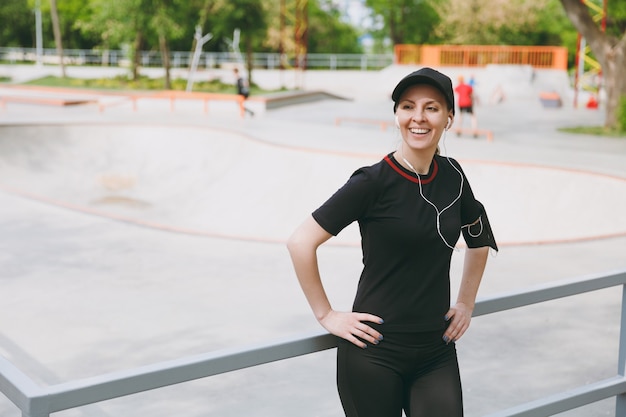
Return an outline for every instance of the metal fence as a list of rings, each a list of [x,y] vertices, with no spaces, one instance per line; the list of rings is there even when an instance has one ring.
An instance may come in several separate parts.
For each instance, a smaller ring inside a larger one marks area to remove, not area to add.
[[[307,54],[307,69],[320,69],[339,70],[343,69],[378,70],[393,64],[394,54]],[[66,49],[64,53],[64,63],[68,65],[121,66],[130,66],[130,54],[122,50],[84,50]],[[7,62],[12,64],[25,63],[59,64],[60,60],[56,49],[43,49],[38,56],[36,48],[16,48],[0,47],[0,62]],[[202,52],[197,67],[210,69],[240,62],[241,56],[237,54],[228,52]],[[279,69],[281,65],[281,55],[277,53],[253,53],[252,58],[254,68],[271,69]],[[171,68],[190,68],[194,53],[188,51],[174,51],[170,53]],[[142,51],[140,55],[140,64],[144,67],[163,67],[162,58],[160,52]],[[294,59],[283,56],[282,61],[287,68],[295,65]]]
[[[22,412],[23,417],[48,417],[52,413],[133,394],[281,360],[318,352],[336,347],[337,341],[334,336],[319,332],[302,337],[272,342],[266,344],[225,350],[155,364],[81,380],[44,387],[38,385],[6,359],[0,357],[0,389]],[[617,374],[611,378],[588,384],[554,395],[491,414],[486,417],[547,417],[611,397],[616,397],[616,416],[626,416],[626,270],[609,274],[576,279],[481,300],[476,305],[474,316],[485,315],[616,286],[622,286],[621,320]]]

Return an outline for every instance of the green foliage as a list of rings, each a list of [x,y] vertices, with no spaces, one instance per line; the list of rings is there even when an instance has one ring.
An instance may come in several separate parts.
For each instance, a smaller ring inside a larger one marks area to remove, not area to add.
[[[559,128],[558,131],[568,133],[580,134],[600,136],[605,137],[622,138],[626,138],[626,131],[622,131],[615,129],[609,129],[603,126],[580,126],[582,127],[577,127]]]
[[[10,22],[10,24],[4,24],[0,23],[0,46],[12,46],[16,47],[23,46],[34,46],[35,42],[34,28],[35,20],[33,12],[23,0],[2,0],[0,3],[0,22]]]
[[[366,0],[366,4],[372,11],[382,30],[375,31],[374,36],[378,38],[385,37],[390,38],[393,44],[436,44],[442,42],[435,30],[442,20],[437,10],[438,0]]]
[[[341,14],[336,5],[328,1],[322,2],[312,1],[309,6],[309,34],[308,51],[311,53],[362,53],[362,49],[358,41],[359,34],[355,28],[349,24],[341,21]]]
[[[535,10],[536,15],[534,25],[530,26],[522,26],[518,28],[518,33],[512,37],[510,44],[531,45],[564,46],[575,48],[577,40],[577,32],[566,15],[564,10],[558,0],[550,0],[542,7]],[[504,44],[508,43],[505,38]]]
[[[231,0],[227,1],[217,1],[211,9],[214,15],[208,31],[221,41],[224,46],[228,47],[228,40],[232,40],[235,29],[239,29],[241,38],[241,50],[249,47],[253,48],[262,44],[267,28],[267,13],[261,0]]]
[[[117,0],[115,3],[107,0],[91,0],[84,6],[88,11],[87,16],[76,21],[75,25],[85,36],[97,36],[100,40],[99,45],[104,49],[115,49],[119,48],[124,44],[132,41],[132,34],[137,28],[133,21],[133,16],[139,11],[133,4],[133,0]]]
[[[619,129],[622,133],[626,133],[626,96],[622,96],[620,100],[619,108],[617,110],[618,127]]]
[[[460,44],[492,45],[496,44],[511,45],[571,45],[575,48],[576,42],[576,31],[567,17],[559,0],[446,0],[439,4],[437,9],[442,19],[441,23],[436,30],[447,43]]]
[[[609,0],[607,3],[607,8],[606,31],[609,35],[617,37],[621,37],[626,31],[626,2],[618,0]]]
[[[165,35],[170,50],[192,50],[196,25],[200,25],[204,34],[210,33],[214,36],[202,49],[206,51],[228,51],[235,28],[241,28],[241,50],[245,49],[247,42],[254,51],[279,51],[276,36],[280,0],[64,0],[58,0],[58,7],[64,46],[73,49],[125,49],[132,53],[138,42],[143,50],[159,51],[159,35]],[[342,21],[337,7],[329,0],[309,0],[309,25],[308,36],[310,52],[355,53],[362,52],[358,43],[359,30]],[[37,0],[0,0],[0,22],[11,21],[10,25],[0,25],[0,46],[35,47],[34,30],[35,21],[33,11]],[[51,24],[49,0],[41,0],[44,48],[54,48]],[[287,47],[293,47],[293,16],[296,10],[287,10],[291,15],[287,23]]]
[[[342,20],[337,3],[330,0],[309,0],[308,51],[316,53],[361,53],[357,38],[366,31],[372,34],[379,53],[393,43],[430,44],[452,43],[463,44],[563,45],[573,52],[576,46],[577,32],[567,18],[559,0],[365,0],[365,5],[371,9],[373,24],[367,28],[356,28]],[[100,48],[114,49],[140,47],[144,50],[159,51],[159,37],[165,37],[170,50],[192,50],[195,27],[200,24],[203,34],[210,33],[214,36],[202,49],[206,51],[227,51],[235,28],[241,28],[243,50],[248,43],[254,51],[278,51],[278,36],[280,0],[57,0],[65,47],[85,49]],[[17,46],[34,47],[34,9],[36,0],[0,0],[0,22],[11,22],[0,26],[0,46]],[[626,30],[626,1],[608,0],[607,33],[620,37]],[[44,35],[44,47],[54,47],[50,18],[49,0],[41,0]],[[293,51],[294,10],[288,9],[286,50]],[[286,3],[293,8],[294,1]]]
[[[64,87],[81,88],[103,90],[123,90],[146,91],[154,91],[163,90],[164,80],[161,78],[151,78],[144,76],[140,76],[135,81],[125,76],[119,76],[110,78],[92,79],[63,78],[51,76],[47,76],[42,78],[30,81],[26,85],[34,85],[52,87]],[[208,81],[198,81],[194,83],[194,92],[204,92],[236,94],[236,87],[232,84],[223,83],[218,79]],[[186,90],[187,79],[173,79],[171,89],[181,91]],[[264,90],[253,84],[251,89],[253,95],[258,95],[271,92]]]
[[[179,39],[183,36],[185,32],[177,17],[181,15],[182,9],[181,5],[178,2],[162,0],[151,0],[151,4],[153,8],[153,12],[151,17],[148,21],[148,27],[156,33],[164,36],[169,40]]]
[[[89,49],[95,46],[98,42],[98,38],[93,36],[87,36],[83,33],[75,26],[75,22],[86,17],[90,8],[86,7],[85,0],[61,0],[57,2],[57,10],[59,15],[64,47],[78,49]],[[44,47],[49,48],[54,48],[54,40],[52,34],[52,28],[50,20],[50,0],[40,0],[40,9],[42,14],[43,38]],[[31,23],[30,28],[34,36],[34,12],[36,5],[36,0],[4,0],[2,1],[25,3]]]

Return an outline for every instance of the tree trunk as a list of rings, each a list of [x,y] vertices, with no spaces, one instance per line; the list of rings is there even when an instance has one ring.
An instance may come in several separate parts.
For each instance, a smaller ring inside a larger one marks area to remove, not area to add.
[[[612,129],[618,127],[619,107],[621,97],[626,97],[626,78],[623,72],[626,67],[626,51],[624,47],[619,48],[615,45],[606,55],[605,61],[601,62],[604,81],[604,85],[607,95],[606,111],[605,128]]]
[[[169,49],[167,44],[167,40],[164,34],[160,33],[159,36],[159,43],[163,66],[165,70],[165,83],[164,88],[167,90],[171,89],[171,77],[170,73],[171,65],[169,57]]]
[[[393,45],[405,43],[404,38],[403,40],[401,36],[398,32],[398,26],[399,26],[396,21],[396,16],[393,10],[389,10],[389,27],[390,35],[392,42]]]
[[[143,35],[141,31],[137,31],[135,39],[134,46],[132,66],[132,77],[133,81],[138,80],[139,76],[139,69],[141,65],[141,51],[143,43]]]
[[[61,31],[56,0],[50,0],[51,13],[51,17],[56,48],[61,70],[61,74],[62,78],[66,78],[66,74],[64,62],[64,57],[62,41]]]
[[[601,65],[605,91],[607,95],[605,123],[605,128],[614,129],[618,126],[618,111],[620,98],[626,96],[626,78],[623,74],[623,70],[626,66],[626,31],[620,39],[606,35],[593,20],[586,5],[579,0],[560,0],[567,15],[581,35],[585,38],[591,50]]]

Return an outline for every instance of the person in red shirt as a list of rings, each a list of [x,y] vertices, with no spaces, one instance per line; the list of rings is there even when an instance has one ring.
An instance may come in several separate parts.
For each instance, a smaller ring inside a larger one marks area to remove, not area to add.
[[[473,106],[474,102],[473,97],[473,87],[465,83],[463,76],[459,76],[457,85],[454,90],[458,97],[459,115],[458,114],[459,122],[459,127],[456,134],[460,136],[463,125],[464,114],[466,113],[470,115],[471,127],[474,137],[477,137],[477,120],[473,110]]]

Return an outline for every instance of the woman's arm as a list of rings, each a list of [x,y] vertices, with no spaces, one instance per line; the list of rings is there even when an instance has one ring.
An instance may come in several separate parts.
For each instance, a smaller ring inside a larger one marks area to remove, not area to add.
[[[484,272],[489,251],[489,247],[481,247],[479,248],[468,248],[465,254],[463,272],[462,278],[456,304],[447,312],[447,320],[452,320],[444,335],[444,340],[447,342],[459,340],[469,327],[479,286]]]
[[[310,215],[294,232],[288,241],[287,245],[299,283],[316,318],[324,328],[333,334],[349,341],[362,348],[367,347],[363,340],[376,344],[382,338],[381,334],[363,322],[368,322],[382,323],[382,318],[366,313],[338,312],[333,310],[329,301],[321,280],[318,264],[317,255],[317,248],[329,239],[332,235],[323,229]]]

